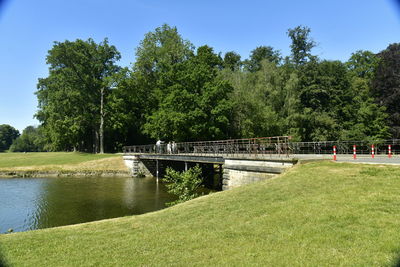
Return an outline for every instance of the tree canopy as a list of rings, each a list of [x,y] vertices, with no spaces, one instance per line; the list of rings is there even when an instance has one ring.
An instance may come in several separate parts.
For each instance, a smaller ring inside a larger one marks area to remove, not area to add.
[[[389,125],[391,129],[391,132],[394,138],[400,138],[400,81],[400,43],[390,45],[384,50],[378,54],[379,61],[373,81],[373,92],[376,98],[376,102],[380,105],[385,107],[389,115]]]
[[[93,39],[83,40],[78,39],[75,41],[55,42],[53,47],[48,53],[46,61],[49,66],[49,77],[39,79],[37,93],[39,109],[35,116],[42,124],[45,132],[54,150],[81,150],[99,152],[99,136],[101,116],[101,107],[102,94],[109,94],[112,77],[120,68],[115,64],[120,58],[120,54],[114,46],[108,44],[107,39],[97,45]]]
[[[43,135],[43,128],[41,127],[29,126],[23,130],[22,135],[15,139],[13,143],[10,148],[10,151],[15,152],[36,152],[45,151],[46,149],[45,145],[46,147],[45,139]]]
[[[226,52],[223,56],[208,45],[202,45],[196,48],[190,41],[183,38],[175,27],[165,24],[145,35],[136,50],[135,61],[130,68],[117,66],[120,55],[116,48],[105,40],[97,44],[93,39],[55,42],[46,59],[49,69],[49,76],[39,79],[37,94],[39,104],[36,116],[42,124],[38,129],[30,129],[26,134],[37,131],[47,150],[74,150],[98,152],[107,151],[119,151],[123,145],[148,143],[160,138],[166,141],[187,141],[286,135],[292,135],[294,140],[302,141],[347,140],[373,140],[400,136],[399,83],[400,44],[393,44],[377,55],[369,51],[355,51],[347,62],[321,59],[311,52],[317,43],[311,38],[311,29],[305,26],[298,26],[288,30],[287,34],[291,42],[291,55],[284,56],[276,49],[268,45],[260,45],[252,50],[248,59],[244,59],[235,51]]]
[[[4,151],[9,149],[14,140],[17,139],[20,134],[18,130],[11,126],[7,124],[3,124],[1,125],[0,126],[0,152]]]

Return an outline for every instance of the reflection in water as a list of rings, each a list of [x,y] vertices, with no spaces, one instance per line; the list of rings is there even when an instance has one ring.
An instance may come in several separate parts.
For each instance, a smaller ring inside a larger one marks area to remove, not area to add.
[[[98,177],[65,177],[67,178],[0,179],[0,233],[5,233],[10,227],[17,231],[23,231],[72,224],[136,214],[140,214],[164,208],[166,202],[174,201],[174,197],[167,193],[164,185],[157,182],[155,178],[132,178]]]
[[[134,198],[132,197],[134,194],[134,188],[135,184],[133,179],[126,179],[124,189],[124,201],[125,205],[130,209],[133,209],[134,205]]]

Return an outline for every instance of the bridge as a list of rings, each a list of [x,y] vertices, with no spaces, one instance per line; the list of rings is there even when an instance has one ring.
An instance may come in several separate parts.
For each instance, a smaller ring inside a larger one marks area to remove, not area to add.
[[[329,159],[343,161],[400,164],[399,158],[395,157],[400,151],[400,139],[377,141],[333,141],[311,142],[292,142],[290,136],[269,137],[192,142],[170,143],[164,143],[153,145],[125,146],[123,150],[125,163],[131,170],[133,176],[150,175],[160,178],[164,176],[166,167],[171,167],[177,170],[185,170],[198,164],[202,168],[204,177],[214,177],[218,174],[218,186],[224,190],[250,183],[271,178],[283,172],[301,160]]]

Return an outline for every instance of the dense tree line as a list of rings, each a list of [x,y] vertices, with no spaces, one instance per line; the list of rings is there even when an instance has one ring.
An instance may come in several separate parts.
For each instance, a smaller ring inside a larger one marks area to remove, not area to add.
[[[17,139],[20,135],[19,131],[13,127],[7,124],[3,124],[1,125],[0,126],[0,152],[2,152],[9,149],[10,145],[11,146],[15,139]]]
[[[242,60],[238,53],[231,51],[221,55],[205,44],[197,48],[189,41],[182,38],[175,27],[164,25],[146,34],[137,48],[135,61],[131,68],[123,68],[117,65],[120,55],[116,48],[108,43],[107,39],[97,44],[92,39],[60,42],[56,42],[45,59],[50,68],[48,77],[39,79],[37,94],[39,105],[36,116],[42,125],[36,129],[40,147],[35,150],[75,150],[92,152],[119,151],[123,145],[149,143],[157,139],[181,141],[208,140],[284,135],[290,135],[298,141],[382,139],[400,137],[400,75],[400,44],[392,44],[386,49],[377,54],[367,51],[355,51],[347,62],[324,60],[311,53],[316,44],[308,27],[300,26],[288,30],[287,34],[291,41],[291,54],[285,56],[271,46],[259,46],[252,51],[248,59]]]

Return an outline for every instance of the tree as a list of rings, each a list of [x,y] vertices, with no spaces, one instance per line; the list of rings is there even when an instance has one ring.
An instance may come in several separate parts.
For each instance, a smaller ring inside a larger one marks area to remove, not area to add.
[[[231,83],[234,89],[230,96],[230,100],[233,104],[233,119],[231,124],[237,138],[243,138],[280,135],[292,132],[293,125],[289,122],[293,119],[297,96],[294,93],[297,83],[297,76],[292,73],[285,68],[267,60],[260,61],[260,69],[254,72],[240,71],[241,70],[234,71],[224,70],[221,74],[222,77]]]
[[[37,94],[39,105],[39,109],[35,116],[42,122],[45,131],[53,146],[53,150],[82,150],[100,152],[104,152],[103,143],[104,112],[105,100],[110,90],[110,77],[120,69],[115,63],[121,56],[114,46],[108,44],[107,39],[97,45],[91,38],[86,41],[78,39],[74,41],[56,42],[48,54],[45,62],[49,65],[49,77],[39,79]]]
[[[148,116],[157,108],[168,92],[168,88],[174,84],[175,80],[174,76],[178,71],[177,67],[180,63],[184,62],[193,56],[193,46],[189,41],[182,39],[178,32],[176,27],[171,27],[164,23],[162,26],[157,28],[152,32],[147,33],[136,50],[136,61],[133,68],[134,74],[134,78],[139,90],[147,103],[147,107],[143,112]]]
[[[42,129],[41,127],[28,126],[23,130],[22,135],[17,138],[13,143],[10,148],[10,151],[15,152],[36,152],[45,151],[45,147],[46,145],[45,140]]]
[[[229,69],[233,71],[236,70],[240,69],[241,63],[241,56],[235,52],[234,51],[230,51],[225,54],[223,62],[224,67]]]
[[[260,46],[252,50],[250,55],[250,59],[245,61],[244,63],[247,70],[251,72],[255,72],[261,69],[261,62],[265,60],[269,62],[271,62],[275,64],[279,64],[281,60],[280,52],[275,50],[270,46]]]
[[[339,138],[343,123],[349,120],[353,115],[350,109],[351,108],[352,96],[350,90],[350,84],[348,79],[346,66],[341,61],[327,61],[325,60],[320,62],[316,61],[312,61],[304,65],[302,69],[302,73],[300,77],[300,102],[303,112],[302,127],[302,140],[310,141],[323,140],[336,140]]]
[[[291,58],[293,62],[296,66],[300,66],[311,60],[313,57],[311,53],[312,48],[316,47],[316,44],[309,36],[311,29],[307,27],[303,26],[298,26],[293,29],[288,29],[287,35],[291,38],[292,42],[290,46],[292,54],[291,53]]]
[[[212,140],[226,138],[229,134],[230,111],[232,106],[228,99],[228,94],[232,89],[228,82],[221,80],[218,76],[218,71],[222,63],[221,58],[213,52],[213,49],[207,46],[202,46],[197,49],[197,54],[191,58],[174,66],[174,72],[167,71],[159,73],[160,79],[158,83],[163,85],[163,96],[159,101],[159,107],[149,116],[144,128],[145,132],[154,138],[162,138],[179,141],[200,140]]]
[[[393,138],[400,138],[400,80],[400,43],[396,43],[390,45],[378,54],[379,61],[372,83],[372,90],[378,104],[386,108],[386,111],[389,115],[388,121]]]
[[[352,103],[348,103],[351,115],[347,121],[343,121],[343,131],[340,138],[344,140],[379,140],[389,138],[389,128],[387,124],[387,120],[388,116],[385,111],[385,107],[378,105],[373,97],[371,87],[371,83],[374,78],[374,75],[380,59],[370,51],[356,51],[346,63],[351,89],[350,91],[352,95]]]
[[[379,63],[379,57],[378,57],[373,53],[369,51],[367,51],[359,50],[354,53],[353,52],[350,58],[346,63],[346,65],[351,75],[357,77],[364,79],[368,79],[370,83],[371,82],[375,74],[376,69]]]
[[[7,124],[3,124],[1,125],[0,126],[0,152],[7,150],[8,150],[11,145],[16,138],[20,135],[18,130],[11,126]]]
[[[137,50],[137,60],[134,67],[134,76],[137,91],[143,95],[148,106],[142,111],[146,121],[143,126],[143,133],[154,139],[159,138],[180,141],[212,139],[223,138],[227,136],[230,107],[227,101],[227,94],[231,88],[228,83],[218,79],[218,70],[222,68],[223,62],[220,56],[215,54],[209,46],[198,47],[196,55],[191,43],[182,39],[176,28],[165,25],[147,34]]]
[[[113,78],[117,85],[107,97],[106,113],[105,130],[108,137],[107,141],[105,144],[107,151],[121,151],[122,147],[128,144],[144,144],[150,142],[149,138],[142,133],[142,127],[146,120],[146,110],[148,109],[148,105],[146,91],[141,90],[143,87],[138,86],[137,81],[135,77],[135,73],[123,67]]]
[[[181,172],[176,171],[171,168],[166,168],[166,174],[163,180],[168,183],[166,186],[168,188],[168,192],[177,196],[178,196],[178,200],[166,204],[170,206],[184,202],[195,198],[199,196],[198,190],[201,186],[202,181],[201,174],[202,172],[200,167],[197,164],[195,167],[191,168],[187,171]]]

